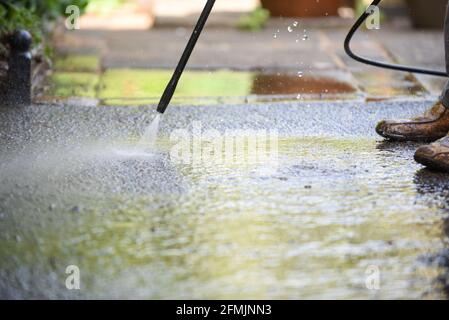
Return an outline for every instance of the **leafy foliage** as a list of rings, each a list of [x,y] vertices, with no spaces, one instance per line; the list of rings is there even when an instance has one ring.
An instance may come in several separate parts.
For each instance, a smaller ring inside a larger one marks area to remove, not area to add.
[[[43,33],[43,29],[45,22],[56,20],[59,17],[64,15],[68,5],[77,5],[81,11],[84,10],[87,5],[89,0],[0,0],[0,56],[7,54],[4,45],[6,36],[13,31],[19,29],[25,29],[31,32],[34,44],[38,44],[42,41]]]

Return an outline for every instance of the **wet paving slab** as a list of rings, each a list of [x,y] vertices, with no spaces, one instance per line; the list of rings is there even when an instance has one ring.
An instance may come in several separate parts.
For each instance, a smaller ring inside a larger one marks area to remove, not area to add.
[[[445,60],[441,57],[444,57],[444,40],[443,33],[437,30],[417,30],[406,32],[401,32],[399,37],[399,33],[392,30],[392,37],[385,37],[382,42],[387,51],[394,53],[395,58],[399,63],[407,65],[418,66],[431,70],[442,71],[446,71]],[[416,77],[423,86],[429,91],[436,95],[440,95],[443,87],[447,81],[447,78],[422,75],[416,75]],[[407,46],[403,44],[410,43],[416,45]],[[395,38],[400,40],[401,41],[394,40]]]
[[[367,72],[367,70],[353,71],[352,74],[358,83],[361,90],[366,95],[366,99],[370,100],[387,99],[402,97],[413,97],[418,98],[428,96],[429,92],[424,87],[412,74],[392,72],[378,69],[374,69]]]
[[[413,97],[417,98],[430,95],[435,95],[440,93],[442,88],[435,90],[437,85],[429,86],[419,80],[421,79],[409,73],[397,72],[374,67],[358,63],[351,59],[344,51],[341,44],[331,41],[330,37],[343,37],[342,31],[325,33],[324,47],[333,52],[335,58],[341,65],[348,69],[354,79],[354,83],[365,96],[367,100],[375,100],[390,99],[400,97]],[[373,41],[372,35],[373,31],[360,33],[353,42],[351,48],[356,54],[369,59],[389,63],[402,63],[382,45],[380,41]]]
[[[356,99],[362,94],[351,83],[352,79],[350,74],[338,70],[317,72],[307,71],[243,71],[221,70],[187,70],[183,76],[179,84],[173,103],[180,105],[187,105],[191,103],[201,104],[239,102],[260,102],[282,100]],[[159,69],[155,70],[133,69],[108,69],[102,73],[81,71],[72,71],[63,67],[64,60],[60,64],[60,69],[54,72],[48,81],[48,89],[41,99],[81,97],[96,99],[103,105],[141,105],[157,103],[167,84],[172,74],[171,70]],[[88,57],[76,57],[74,61],[86,61],[86,66],[78,66],[84,71],[95,66],[95,61],[91,61]]]
[[[303,64],[321,69],[328,68],[335,68],[335,63],[327,52],[320,50],[319,46],[318,31],[295,27],[291,33],[288,28],[294,21],[292,20],[289,24],[273,29],[267,29],[257,33],[246,32],[230,29],[225,32],[219,29],[213,29],[205,30],[192,55],[188,65],[193,69],[200,69],[205,67],[213,69],[227,69],[250,70],[267,68],[288,69]],[[125,33],[117,33],[99,34],[98,37],[105,38],[108,48],[103,57],[105,68],[122,68],[126,67],[150,69],[155,68],[173,68],[178,61],[179,55],[188,39],[191,29],[162,29],[155,32],[149,32],[136,33],[124,41]],[[304,34],[308,37],[303,40]]]
[[[190,68],[199,69],[206,67],[214,69],[235,69],[244,70],[268,68],[288,69],[301,63],[319,68],[335,68],[335,63],[327,52],[320,50],[319,35],[318,31],[297,26],[290,33],[287,28],[294,23],[293,19],[274,29],[268,28],[256,33],[240,31],[236,29],[208,29],[203,33],[189,62]],[[64,54],[97,53],[102,59],[104,68],[139,68],[143,69],[166,68],[174,68],[191,32],[191,28],[162,28],[149,31],[112,31],[78,30],[76,34],[72,33],[66,33],[61,36],[56,44],[56,52]],[[302,40],[306,33],[307,38]]]
[[[288,68],[267,68],[247,70],[227,69],[217,69],[205,64],[206,69],[197,69],[190,67],[183,76],[173,102],[177,104],[206,104],[283,101],[294,100],[379,100],[409,97],[437,96],[443,83],[434,78],[423,81],[421,77],[355,64],[348,58],[341,48],[335,48],[335,43],[326,40],[326,36],[321,35],[324,48],[336,54],[330,54],[330,58],[335,62],[336,68],[312,65],[299,60]],[[89,54],[69,54],[59,56],[55,63],[55,70],[48,81],[47,90],[39,97],[40,101],[50,101],[54,98],[61,99],[80,97],[95,99],[102,105],[136,105],[153,104],[157,102],[170,78],[173,69],[162,69],[105,68],[104,63],[98,56]],[[358,41],[354,49],[361,54],[378,60],[391,62],[390,55],[376,43],[369,41]]]
[[[25,109],[3,110],[0,114],[0,180],[0,296],[10,298],[356,298],[444,298],[447,272],[447,223],[448,189],[447,176],[429,172],[411,160],[417,144],[384,143],[372,130],[376,121],[386,117],[407,117],[421,112],[432,101],[370,102],[299,102],[256,105],[241,104],[217,106],[172,106],[162,119],[157,143],[151,152],[140,154],[121,152],[135,145],[155,114],[153,107],[88,107],[65,105],[36,105]],[[176,158],[173,149],[187,131],[187,141],[202,141],[194,149],[202,154],[210,152],[209,134],[213,129],[221,137],[246,135],[241,129],[277,133],[276,152],[268,158],[250,158],[249,144],[244,153],[231,159],[206,157],[198,161]],[[65,288],[65,270],[68,265],[77,265],[81,271],[82,291],[70,291]],[[380,290],[366,289],[367,269],[378,267],[381,277]]]
[[[242,71],[252,73],[267,73],[280,72],[283,77],[299,72],[308,73],[315,78],[337,71],[349,80],[351,86],[362,92],[366,100],[392,99],[410,96],[417,97],[439,95],[445,79],[417,75],[403,74],[380,70],[373,67],[363,66],[347,57],[343,50],[342,44],[347,32],[348,21],[333,28],[325,28],[331,20],[311,21],[304,19],[281,19],[269,23],[265,29],[255,33],[245,32],[232,28],[212,28],[205,30],[189,64],[190,70],[223,70]],[[75,34],[66,32],[58,39],[57,52],[67,55],[78,55],[84,53],[90,56],[95,52],[104,70],[124,70],[137,68],[152,71],[160,69],[172,70],[176,64],[189,35],[189,27],[157,28],[148,31],[108,31],[81,30]],[[442,31],[419,31],[383,22],[381,30],[362,30],[356,34],[352,44],[354,51],[364,56],[383,61],[416,65],[436,69],[444,69]],[[242,102],[234,94],[228,103]],[[108,104],[122,104],[121,100],[103,101]],[[341,94],[337,97],[343,99],[354,96]],[[281,100],[287,98],[281,92]],[[206,99],[206,104],[211,103],[211,99]],[[133,104],[124,100],[123,104]]]

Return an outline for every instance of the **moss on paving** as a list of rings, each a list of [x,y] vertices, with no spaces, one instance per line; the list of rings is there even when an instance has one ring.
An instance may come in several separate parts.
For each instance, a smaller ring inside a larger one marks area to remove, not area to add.
[[[58,71],[69,72],[92,72],[94,73],[100,70],[100,58],[95,55],[71,55],[69,56],[59,57],[55,60],[54,65],[54,69]]]
[[[81,97],[96,98],[96,92],[99,81],[99,76],[93,73],[77,72],[58,72],[53,74],[50,78],[50,82],[52,83],[52,89],[50,90],[50,94],[57,97]]]

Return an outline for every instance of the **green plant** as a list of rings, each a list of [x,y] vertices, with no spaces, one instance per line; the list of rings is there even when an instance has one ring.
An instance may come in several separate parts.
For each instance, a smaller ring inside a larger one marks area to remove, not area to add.
[[[238,28],[239,28],[243,30],[253,31],[258,31],[262,29],[264,27],[270,16],[270,15],[269,11],[261,7],[259,7],[255,9],[255,10],[241,18],[238,24]]]
[[[6,36],[16,29],[26,29],[33,35],[33,42],[35,45],[42,42],[43,34],[43,27],[46,22],[53,21],[59,17],[65,15],[66,8],[70,5],[75,5],[79,7],[82,12],[85,9],[89,0],[0,0],[0,56],[5,56],[6,52],[5,42]]]

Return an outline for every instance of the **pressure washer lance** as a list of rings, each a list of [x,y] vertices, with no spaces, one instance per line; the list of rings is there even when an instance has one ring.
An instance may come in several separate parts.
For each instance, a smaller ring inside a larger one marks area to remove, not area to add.
[[[359,18],[350,30],[344,42],[344,47],[345,51],[350,57],[359,62],[369,65],[377,67],[399,71],[424,74],[443,77],[449,77],[448,73],[444,72],[414,67],[405,66],[396,64],[392,64],[371,60],[357,55],[351,50],[350,45],[352,38],[355,33],[366,20],[368,17],[374,13],[374,10],[370,10],[370,7],[374,6],[378,6],[381,0],[374,0],[368,8]]]
[[[161,98],[157,108],[157,111],[162,114],[165,112],[176,90],[180,77],[181,77],[191,55],[210,14],[215,3],[215,0],[208,0],[202,12],[185,49],[177,66],[172,77],[167,86]]]

